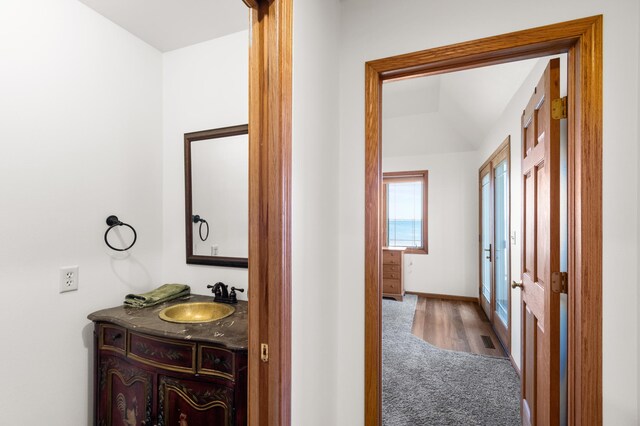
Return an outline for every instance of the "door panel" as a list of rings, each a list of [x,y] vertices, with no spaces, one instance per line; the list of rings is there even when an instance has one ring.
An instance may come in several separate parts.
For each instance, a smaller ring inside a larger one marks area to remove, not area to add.
[[[522,333],[527,337],[523,340],[523,356],[522,377],[536,377],[536,358],[534,354],[536,353],[535,342],[536,326],[537,328],[536,319],[529,308],[525,307],[523,314],[523,330],[526,329],[526,332]],[[532,379],[528,381],[522,380],[522,416],[524,425],[531,425],[533,419],[531,407],[535,407],[535,383]]]
[[[507,154],[494,160],[497,164],[493,167],[494,185],[494,201],[493,205],[494,215],[494,239],[493,243],[494,251],[493,271],[494,285],[494,294],[492,322],[498,336],[507,349],[510,345],[509,327],[510,279],[510,265],[509,212],[509,171]]]
[[[491,319],[492,271],[492,248],[491,244],[492,238],[492,217],[491,184],[491,170],[490,165],[481,171],[480,176],[480,182],[481,186],[480,191],[480,202],[481,210],[480,214],[481,230],[480,260],[481,270],[480,303],[487,317]]]
[[[560,191],[559,168],[559,120],[551,119],[551,101],[559,97],[559,59],[553,59],[549,63],[522,115],[523,156],[522,161],[523,208],[522,283],[521,301],[523,318],[522,401],[523,425],[558,425],[559,419],[559,295],[551,286],[552,273],[559,272],[560,247],[559,238],[559,197]]]
[[[511,298],[510,283],[510,193],[509,182],[510,156],[510,136],[505,140],[480,169],[480,299],[480,303],[496,334],[505,350],[510,351],[510,302]]]

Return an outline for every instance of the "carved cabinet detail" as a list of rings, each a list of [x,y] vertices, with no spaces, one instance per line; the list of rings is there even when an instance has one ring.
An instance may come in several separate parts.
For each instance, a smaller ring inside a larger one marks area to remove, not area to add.
[[[153,375],[130,364],[126,360],[110,356],[100,358],[98,369],[98,391],[101,397],[98,403],[97,411],[99,414],[97,420],[97,425],[140,425],[151,424],[153,405]]]
[[[161,376],[159,384],[158,426],[173,425],[228,425],[233,423],[234,399],[234,389],[221,386],[212,387],[209,383],[190,380],[183,380]]]
[[[95,378],[95,423],[100,426],[169,426],[219,425],[224,426],[246,425],[247,377],[247,359],[246,350],[231,350],[211,343],[152,336],[109,323],[95,322],[96,345]]]

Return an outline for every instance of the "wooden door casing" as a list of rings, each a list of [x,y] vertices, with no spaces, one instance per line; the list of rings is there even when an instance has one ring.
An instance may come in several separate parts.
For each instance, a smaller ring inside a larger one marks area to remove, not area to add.
[[[251,22],[249,56],[249,262],[248,273],[252,296],[249,300],[248,391],[248,423],[254,425],[291,425],[291,224],[292,112],[293,0],[243,0],[251,9]],[[262,348],[267,348],[268,360],[262,361]]]
[[[524,425],[554,425],[559,423],[559,330],[560,314],[559,293],[552,288],[552,275],[560,270],[560,135],[559,120],[551,119],[551,102],[559,97],[559,59],[552,59],[547,67],[522,115],[522,236],[522,278],[523,288],[521,294],[522,332],[522,416]]]
[[[381,425],[382,375],[381,331],[380,202],[380,186],[382,174],[381,119],[382,85],[384,81],[445,73],[488,65],[563,53],[567,53],[568,63],[568,252],[568,424],[602,424],[602,158],[602,116],[603,16],[599,15],[475,40],[369,61],[365,64],[365,264],[365,306],[364,325],[365,331],[364,372],[365,404],[364,409],[365,425]]]

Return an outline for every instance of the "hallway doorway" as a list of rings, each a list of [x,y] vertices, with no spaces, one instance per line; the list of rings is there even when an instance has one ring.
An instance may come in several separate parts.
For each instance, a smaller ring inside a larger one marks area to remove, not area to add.
[[[512,228],[509,221],[511,208],[520,217],[520,186],[516,184],[512,202],[510,180],[518,181],[520,176],[521,136],[519,131],[522,112],[549,62],[546,57],[383,84],[382,110],[383,234],[382,275],[383,297],[395,299],[409,306],[403,309],[383,301],[383,425],[415,424],[432,424],[458,421],[460,415],[471,425],[499,419],[506,424],[519,424],[521,347],[520,332],[520,290],[510,288],[511,281],[520,281],[520,255],[511,260],[510,251],[520,252],[520,236],[511,243],[510,232],[520,235],[519,221]],[[488,358],[468,358],[452,371],[446,371],[457,358],[451,351],[481,355]],[[389,330],[408,337],[409,327],[425,343],[421,346],[389,334]],[[426,391],[436,377],[447,377],[455,385]],[[440,407],[445,401],[457,411],[433,417],[433,407]],[[411,311],[413,325],[402,326],[405,310]],[[500,403],[484,404],[498,394]],[[510,149],[509,133],[513,133],[514,151]],[[512,332],[516,347],[510,350]],[[511,311],[516,319],[511,331]],[[397,319],[388,310],[401,312]],[[484,220],[477,220],[484,207]],[[405,292],[419,297],[404,297]],[[446,398],[441,397],[446,387]]]
[[[365,277],[366,281],[365,372],[365,420],[367,424],[381,424],[381,340],[380,211],[381,155],[380,110],[383,81],[436,74],[541,56],[566,52],[569,58],[569,143],[568,152],[569,212],[568,241],[569,332],[568,357],[569,361],[568,402],[569,422],[600,423],[602,417],[601,384],[601,303],[601,192],[601,16],[446,47],[368,62],[366,69],[366,178]],[[534,424],[555,424],[560,420],[552,418],[540,418]],[[574,342],[589,342],[590,352],[583,351]],[[589,191],[585,191],[586,181],[590,183]],[[540,395],[540,402],[544,403],[544,395]],[[579,48],[588,45],[593,48]]]

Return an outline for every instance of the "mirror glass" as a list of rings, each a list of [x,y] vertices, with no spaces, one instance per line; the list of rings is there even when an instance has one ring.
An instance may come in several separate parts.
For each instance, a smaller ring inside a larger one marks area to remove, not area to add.
[[[185,204],[187,263],[239,267],[247,268],[248,262],[248,125],[242,125],[185,134]]]

